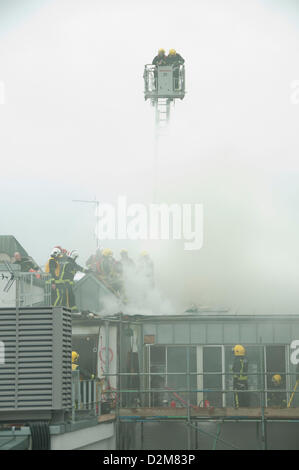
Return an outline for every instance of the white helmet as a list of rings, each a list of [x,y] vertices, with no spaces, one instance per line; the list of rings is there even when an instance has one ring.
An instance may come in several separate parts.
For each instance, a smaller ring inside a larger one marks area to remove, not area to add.
[[[69,257],[73,259],[74,260],[79,257],[79,254],[77,249],[75,249],[69,252]]]
[[[55,256],[55,257],[59,255],[61,252],[61,251],[58,247],[54,247],[51,252],[50,254],[51,256]]]

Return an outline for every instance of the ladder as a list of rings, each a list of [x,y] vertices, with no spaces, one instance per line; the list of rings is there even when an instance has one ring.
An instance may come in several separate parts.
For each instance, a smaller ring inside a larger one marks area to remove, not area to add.
[[[157,98],[154,102],[155,109],[155,113],[156,131],[158,137],[164,135],[165,135],[167,127],[170,117],[170,107],[171,99],[167,98]]]

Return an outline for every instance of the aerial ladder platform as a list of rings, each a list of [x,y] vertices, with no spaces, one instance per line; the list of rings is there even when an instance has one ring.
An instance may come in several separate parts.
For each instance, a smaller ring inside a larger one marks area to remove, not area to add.
[[[156,127],[158,134],[163,134],[163,130],[166,128],[170,118],[170,114],[171,104],[174,104],[175,99],[183,99],[185,95],[185,69],[184,65],[173,65],[157,66],[150,64],[146,64],[144,70],[144,94],[145,100],[150,99],[151,103],[155,108],[155,115]]]

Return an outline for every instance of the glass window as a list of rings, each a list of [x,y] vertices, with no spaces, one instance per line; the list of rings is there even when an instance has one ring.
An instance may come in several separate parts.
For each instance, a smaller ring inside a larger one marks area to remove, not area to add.
[[[211,406],[222,407],[222,393],[215,390],[222,390],[222,348],[219,346],[205,346],[203,349],[203,370],[204,374],[203,379],[203,387],[205,391],[204,394],[204,400],[208,400]]]
[[[151,406],[163,406],[164,394],[163,390],[165,389],[166,382],[166,378],[165,374],[166,370],[166,346],[155,346],[150,347],[150,373],[155,375],[150,375],[150,388],[154,390],[151,393]]]
[[[189,361],[189,372],[196,372],[196,347],[182,346],[167,346],[167,372],[171,372],[186,373],[186,375],[169,375],[167,379],[167,388],[178,392],[169,394],[169,399],[170,401],[174,400],[178,406],[186,406],[188,399],[188,392],[179,392],[181,390],[196,390],[197,384],[196,375],[190,375],[189,382],[187,373],[188,369],[188,359]],[[196,405],[196,392],[191,392],[189,397],[190,399],[190,403]],[[188,348],[189,350],[189,358],[188,355]]]
[[[267,406],[286,406],[287,397],[285,392],[279,392],[282,390],[286,390],[286,363],[285,346],[276,345],[274,346],[266,346],[266,387],[268,391],[266,398],[267,400]],[[281,383],[277,386],[273,383],[272,378],[276,374],[281,376]]]

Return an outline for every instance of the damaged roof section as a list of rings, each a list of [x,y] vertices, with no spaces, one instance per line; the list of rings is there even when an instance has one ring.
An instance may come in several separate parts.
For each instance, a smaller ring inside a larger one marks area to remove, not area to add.
[[[74,284],[74,292],[76,297],[76,301],[79,311],[88,311],[103,314],[112,314],[120,310],[120,299],[112,292],[107,288],[105,284],[92,274],[87,274]]]

